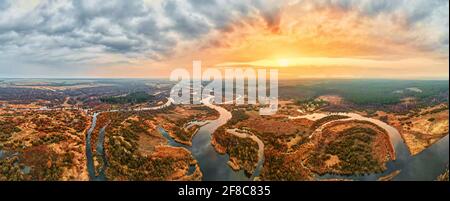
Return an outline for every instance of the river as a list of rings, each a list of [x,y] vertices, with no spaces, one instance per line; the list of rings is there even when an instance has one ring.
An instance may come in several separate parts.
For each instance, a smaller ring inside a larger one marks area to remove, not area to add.
[[[197,161],[203,174],[203,181],[246,181],[250,179],[243,170],[237,171],[233,171],[228,165],[229,158],[228,154],[218,154],[211,144],[211,136],[213,132],[230,120],[232,116],[230,112],[221,107],[211,103],[213,96],[211,96],[202,100],[202,103],[206,106],[217,111],[220,115],[218,119],[210,121],[203,125],[194,136],[192,140],[192,146],[188,146],[175,142],[161,127],[160,130],[165,138],[169,140],[169,145],[179,147],[183,147],[189,150]]]
[[[201,101],[205,105],[213,109],[220,113],[220,117],[218,119],[201,123],[202,122],[193,122],[193,124],[202,124],[202,125],[195,135],[192,141],[192,146],[188,146],[178,143],[170,137],[164,129],[160,127],[158,129],[163,136],[167,139],[170,146],[179,147],[183,147],[189,150],[197,161],[203,174],[203,180],[209,181],[222,180],[224,181],[229,180],[234,181],[249,180],[250,178],[246,176],[243,170],[239,171],[234,171],[228,166],[229,156],[226,154],[221,154],[217,153],[211,143],[211,135],[216,129],[225,124],[232,116],[230,112],[223,108],[210,103],[213,96],[211,96]],[[103,172],[107,166],[107,159],[103,151],[104,133],[105,127],[101,129],[97,144],[97,153],[101,155],[103,161],[105,161],[104,165],[98,174],[96,174],[91,146],[91,136],[96,126],[97,116],[101,113],[95,113],[92,118],[92,124],[88,131],[86,139],[86,147],[87,167],[90,180],[97,181],[102,181],[107,179]],[[162,107],[145,108],[145,110],[157,110],[171,105],[172,100],[170,98],[167,103]],[[196,170],[191,166],[188,173]],[[110,112],[117,112],[115,111],[107,111]],[[141,111],[144,109],[138,109]]]
[[[325,124],[318,128],[319,131],[332,122],[340,121],[357,120],[369,121],[377,125],[386,130],[389,135],[390,139],[395,151],[396,159],[386,163],[387,170],[382,173],[376,174],[370,174],[359,176],[354,175],[350,176],[343,176],[327,174],[319,177],[319,179],[329,179],[334,178],[360,180],[371,180],[369,181],[377,180],[379,177],[388,175],[397,170],[401,170],[399,174],[392,179],[395,180],[408,180],[421,181],[423,180],[428,181],[435,180],[437,176],[443,173],[449,162],[449,137],[448,135],[420,153],[414,156],[411,156],[409,151],[400,134],[395,128],[377,119],[368,118],[355,113],[330,113],[326,114],[322,113],[313,113],[315,114],[301,115],[303,116],[290,117],[290,119],[303,118],[314,120],[322,118],[329,115],[340,115],[347,116],[350,118],[332,121]]]
[[[162,105],[153,107],[140,108],[129,110],[113,110],[101,112],[94,113],[92,117],[91,125],[87,133],[86,138],[86,150],[87,168],[90,181],[103,181],[107,180],[105,173],[108,163],[106,155],[104,151],[104,144],[105,132],[106,126],[100,129],[96,146],[96,151],[98,155],[102,158],[103,163],[101,168],[97,175],[96,171],[93,156],[91,144],[92,133],[95,129],[97,121],[97,117],[102,113],[108,112],[131,111],[137,111],[158,110],[170,106],[173,102],[172,98],[168,98],[166,103]]]
[[[85,146],[86,151],[87,167],[89,178],[91,180],[96,180],[96,177],[94,164],[91,146],[91,143],[92,133],[96,127],[97,117],[100,114],[95,112],[92,118],[91,125],[87,133],[86,138],[86,148]]]
[[[449,135],[443,138],[425,150],[415,156],[411,156],[398,131],[391,126],[379,120],[361,116],[355,113],[332,113],[328,114],[318,113],[313,114],[293,117],[289,119],[302,118],[316,120],[331,114],[344,115],[351,118],[336,120],[334,121],[362,120],[372,122],[387,131],[395,151],[396,156],[396,160],[390,161],[386,164],[387,170],[382,173],[374,174],[345,176],[333,175],[329,174],[317,177],[317,179],[343,178],[357,180],[377,180],[379,177],[388,175],[397,170],[402,171],[392,180],[433,180],[445,170],[449,161]],[[192,146],[188,146],[175,142],[162,127],[158,128],[161,134],[167,139],[170,146],[179,147],[183,147],[189,150],[197,161],[203,174],[203,180],[208,181],[242,181],[253,180],[254,177],[259,176],[264,160],[264,156],[261,151],[265,148],[257,142],[260,139],[252,139],[258,143],[259,149],[258,155],[259,159],[256,170],[250,177],[245,174],[243,170],[238,171],[234,171],[228,166],[229,154],[218,154],[211,144],[211,135],[221,126],[227,123],[232,117],[231,113],[225,109],[217,105],[211,103],[213,96],[209,96],[201,101],[206,106],[217,111],[220,115],[218,119],[204,122],[192,122],[192,124],[198,124],[202,125],[192,140]],[[96,126],[97,116],[101,113],[94,113],[91,126],[87,133],[86,144],[86,148],[87,164],[90,180],[106,180],[104,173],[105,168],[107,168],[107,159],[104,153],[103,146],[105,131],[106,126],[100,130],[99,139],[97,146],[97,151],[105,162],[98,174],[96,174],[91,149],[91,135]],[[161,109],[171,105],[172,101],[169,99],[167,103],[162,106],[150,108],[144,108],[138,110],[152,110]],[[190,166],[188,172],[193,172],[195,166]],[[319,128],[319,130],[328,124],[327,122]]]
[[[265,158],[264,157],[264,145],[263,141],[258,138],[257,136],[252,133],[238,129],[228,129],[225,131],[236,136],[240,138],[248,138],[252,140],[257,143],[258,147],[258,161],[256,165],[256,167],[251,177],[249,178],[252,180],[259,176],[261,171],[262,170]]]
[[[101,155],[102,156],[103,164],[99,173],[97,175],[96,173],[92,150],[91,147],[91,143],[92,133],[95,129],[97,121],[97,116],[102,113],[94,113],[91,124],[91,126],[88,131],[86,138],[86,151],[87,167],[89,178],[92,181],[102,181],[106,180],[105,171],[107,164],[107,162],[106,157],[104,153],[103,142],[104,144],[105,130],[106,126],[101,129],[99,135],[97,144],[96,149],[97,153]]]

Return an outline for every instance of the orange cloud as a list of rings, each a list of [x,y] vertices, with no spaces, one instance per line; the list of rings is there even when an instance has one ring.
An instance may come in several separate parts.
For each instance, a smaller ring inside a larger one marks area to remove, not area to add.
[[[320,77],[352,77],[419,78],[448,78],[448,49],[441,48],[442,33],[436,33],[430,34],[433,19],[427,19],[420,23],[412,24],[411,16],[386,6],[384,10],[364,7],[364,5],[330,5],[316,1],[300,1],[292,4],[285,3],[281,6],[263,13],[259,13],[247,16],[234,21],[223,28],[211,32],[206,36],[193,41],[180,41],[174,55],[160,61],[149,61],[143,65],[162,75],[169,74],[171,69],[178,67],[190,68],[193,60],[202,60],[204,66],[217,66],[232,65],[257,66],[262,65],[271,67],[284,66],[280,75],[287,78]],[[423,24],[430,20],[430,25]]]

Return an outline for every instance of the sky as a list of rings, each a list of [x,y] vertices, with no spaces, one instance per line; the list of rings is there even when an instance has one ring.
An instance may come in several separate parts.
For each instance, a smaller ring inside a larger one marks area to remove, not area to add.
[[[280,78],[292,79],[315,78],[378,78],[401,79],[449,79],[449,0],[215,0],[110,0],[106,1],[92,0],[0,0],[0,77],[56,77],[161,78],[168,77],[174,68],[191,69],[193,60],[201,60],[203,67],[222,68],[234,67],[273,68],[279,69]]]

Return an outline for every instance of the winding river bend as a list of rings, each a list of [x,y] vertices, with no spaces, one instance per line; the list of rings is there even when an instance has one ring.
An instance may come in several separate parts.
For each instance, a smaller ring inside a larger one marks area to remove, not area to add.
[[[449,162],[449,137],[448,135],[420,153],[414,156],[411,156],[398,131],[391,126],[379,120],[365,117],[355,113],[332,113],[328,114],[318,113],[313,114],[293,117],[289,119],[302,118],[316,120],[325,116],[335,114],[348,116],[350,118],[336,121],[361,120],[372,122],[387,131],[396,154],[396,160],[390,161],[386,164],[387,170],[382,173],[376,174],[369,174],[360,176],[354,175],[350,176],[328,175],[318,176],[318,179],[323,179],[338,178],[358,180],[376,180],[381,177],[390,174],[400,169],[400,173],[391,180],[435,180],[437,176],[443,172]],[[248,137],[257,142],[259,149],[259,160],[254,173],[250,178],[245,174],[243,170],[237,171],[233,171],[228,165],[229,155],[217,153],[211,143],[211,137],[212,133],[231,119],[232,115],[225,109],[217,105],[211,103],[213,96],[201,100],[204,105],[219,112],[220,116],[218,119],[202,123],[202,125],[195,135],[192,141],[192,146],[188,146],[178,143],[170,137],[164,129],[160,127],[158,128],[161,134],[167,139],[170,146],[179,147],[183,147],[189,150],[197,161],[203,174],[203,180],[208,181],[240,181],[253,180],[254,177],[259,176],[264,160],[264,153],[260,151],[264,149],[264,144],[258,142],[259,139],[252,139],[252,134],[235,133],[239,137]],[[99,137],[96,148],[97,152],[102,158],[104,163],[97,175],[96,173],[92,154],[91,143],[91,135],[96,126],[97,116],[101,113],[95,113],[92,118],[92,122],[86,137],[86,145],[87,167],[90,180],[101,181],[107,179],[104,172],[107,167],[107,160],[103,148],[106,126],[100,130]],[[137,110],[154,110],[163,108],[171,105],[171,99],[165,105],[151,108],[144,108]],[[190,167],[188,172],[193,172],[194,168]],[[327,124],[324,124],[320,129]]]
[[[220,115],[218,119],[208,122],[199,129],[192,140],[192,146],[183,145],[174,141],[167,133],[167,132],[160,128],[160,130],[163,134],[164,137],[168,139],[171,146],[183,147],[189,150],[197,161],[203,174],[203,181],[245,181],[250,179],[245,174],[243,170],[238,171],[234,171],[228,166],[229,156],[228,154],[221,154],[217,153],[211,143],[211,136],[213,132],[230,120],[232,116],[230,112],[221,107],[211,103],[213,96],[211,96],[202,100],[202,103],[206,106],[217,111]]]
[[[169,106],[173,103],[173,99],[168,98],[166,103],[162,105],[153,107],[140,108],[129,110],[113,110],[101,112],[94,113],[92,117],[91,125],[87,133],[86,138],[86,145],[85,150],[86,148],[87,168],[90,181],[102,181],[107,180],[105,173],[108,163],[106,156],[104,152],[104,144],[105,132],[106,126],[100,129],[98,139],[96,146],[96,151],[98,155],[102,158],[103,163],[100,170],[98,174],[96,173],[91,144],[92,133],[95,129],[97,121],[97,117],[102,113],[108,112],[131,111],[138,111],[157,110],[162,109]],[[190,167],[189,172],[193,169]]]
[[[210,181],[220,180],[225,181],[243,181],[252,179],[259,174],[262,164],[263,158],[258,163],[258,167],[250,179],[243,170],[237,171],[233,171],[228,165],[229,158],[228,154],[221,154],[217,153],[211,143],[211,137],[212,133],[231,119],[232,115],[225,109],[211,103],[213,96],[211,96],[202,100],[202,103],[206,106],[219,112],[220,116],[218,119],[206,122],[205,121],[195,135],[192,141],[192,146],[188,146],[178,143],[170,137],[164,129],[160,127],[158,129],[163,136],[167,139],[170,146],[179,147],[183,147],[189,150],[197,161],[203,174],[203,180]],[[97,181],[102,181],[107,179],[104,172],[107,167],[107,159],[104,153],[103,146],[105,134],[105,127],[100,130],[96,150],[105,162],[97,175],[96,173],[91,146],[91,136],[96,126],[97,116],[102,113],[95,113],[92,118],[92,122],[87,134],[86,141],[86,145],[87,167],[90,180]],[[171,105],[172,100],[170,98],[167,103],[162,106],[138,109],[137,111],[148,110],[157,110]],[[189,167],[191,173],[193,168]],[[110,112],[117,112],[115,111],[107,111]]]
[[[252,140],[257,143],[258,147],[258,161],[255,168],[254,172],[250,178],[252,180],[259,176],[262,169],[265,158],[264,157],[264,145],[263,141],[258,138],[257,136],[252,133],[243,130],[237,129],[228,129],[225,131],[236,136],[240,138],[248,138]]]
[[[327,114],[321,113],[314,113],[314,114],[292,117],[289,119],[305,118],[312,120],[316,120],[329,115],[342,115],[350,118],[332,121],[321,126],[318,130],[320,130],[324,127],[332,122],[354,120],[359,120],[368,121],[377,125],[384,129],[389,134],[390,140],[394,148],[396,156],[396,160],[390,161],[386,164],[387,170],[382,173],[376,174],[370,174],[359,176],[351,175],[353,176],[347,176],[331,175],[329,174],[319,177],[319,179],[328,179],[332,178],[360,180],[369,180],[371,181],[376,180],[380,177],[388,175],[400,169],[400,173],[391,180],[409,181],[410,180],[429,180],[427,181],[435,180],[445,169],[449,161],[449,136],[444,137],[434,144],[415,156],[411,156],[410,153],[399,132],[393,127],[380,120],[365,117],[355,113],[331,113]]]
[[[92,133],[94,130],[96,126],[97,120],[97,116],[101,113],[94,113],[94,116],[93,114],[91,125],[87,133],[86,138],[86,153],[87,163],[87,167],[89,178],[92,181],[97,181],[106,180],[106,178],[105,176],[101,174],[97,175],[95,169],[94,161],[93,159],[93,155],[91,147],[91,143]],[[101,145],[99,145],[96,147],[100,146],[104,147]],[[104,173],[104,171],[100,171],[103,173]],[[103,131],[105,130],[103,129],[102,129]]]

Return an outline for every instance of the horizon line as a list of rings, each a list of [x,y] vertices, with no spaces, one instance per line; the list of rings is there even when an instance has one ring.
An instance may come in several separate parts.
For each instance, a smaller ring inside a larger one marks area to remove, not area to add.
[[[425,78],[427,77],[421,78],[393,78],[385,77],[381,78],[377,77],[378,78],[372,77],[322,77],[324,78],[316,77],[306,77],[302,78],[280,78],[277,80],[328,80],[383,80],[401,80],[406,81],[410,80],[437,81],[450,81],[449,77],[443,78]],[[122,79],[122,80],[126,79],[135,80],[166,80],[170,81],[168,77],[113,77],[0,77],[0,79],[61,79],[59,80],[68,79],[74,79],[72,80],[80,79],[86,79],[84,80],[91,79],[114,79],[118,80]]]

